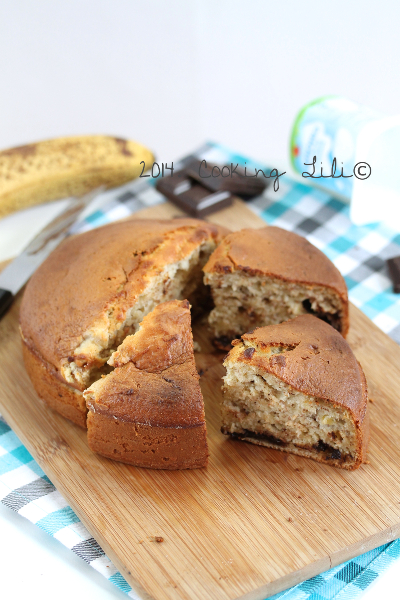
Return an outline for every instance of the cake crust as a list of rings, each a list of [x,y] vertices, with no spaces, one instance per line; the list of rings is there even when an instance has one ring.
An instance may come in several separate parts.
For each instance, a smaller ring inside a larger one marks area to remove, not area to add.
[[[194,359],[189,301],[169,301],[159,305],[145,317],[138,332],[126,338],[120,347],[109,360],[109,364],[115,367],[113,371],[93,384],[84,393],[89,410],[88,421],[88,442],[92,450],[111,458],[139,466],[161,469],[178,469],[202,467],[207,464],[208,455],[204,406]]]
[[[253,275],[259,274],[284,279],[288,281],[312,284],[317,283],[337,290],[343,298],[347,298],[347,290],[346,285],[339,271],[325,255],[303,237],[291,232],[275,226],[269,226],[256,229],[245,229],[228,234],[211,256],[204,268],[204,272],[231,272],[238,269]]]
[[[348,344],[340,334],[328,324],[310,315],[302,315],[290,321],[257,329],[244,335],[240,339],[233,342],[234,347],[227,356],[224,364],[233,363],[242,363],[249,364],[257,368],[259,372],[272,375],[298,392],[328,402],[333,406],[344,409],[350,414],[355,426],[357,439],[356,458],[354,464],[347,465],[334,458],[327,460],[322,456],[318,457],[308,449],[303,450],[289,445],[286,450],[305,456],[310,456],[319,461],[350,469],[355,469],[365,462],[369,435],[368,394],[366,379],[362,369]],[[262,436],[253,436],[244,434],[237,437],[274,448],[282,450],[279,439],[262,439]],[[280,352],[263,354],[263,350],[278,348]],[[229,433],[225,426],[223,433]]]
[[[22,339],[22,345],[23,357],[26,370],[39,397],[47,403],[51,408],[81,427],[86,428],[86,415],[87,411],[83,393],[69,385],[60,378],[58,372],[50,364],[45,361],[30,347]]]
[[[91,450],[108,458],[139,467],[172,470],[201,468],[207,465],[208,456],[205,426],[198,426],[182,429],[157,427],[112,419],[104,415],[89,412],[87,421],[88,425],[88,442]]]

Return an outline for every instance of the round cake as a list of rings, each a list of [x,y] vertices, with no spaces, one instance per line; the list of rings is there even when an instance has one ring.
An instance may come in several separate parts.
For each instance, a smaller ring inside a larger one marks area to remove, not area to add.
[[[344,338],[349,328],[347,287],[339,271],[327,257],[304,238],[274,226],[233,232],[200,220],[186,218],[168,220],[127,219],[66,239],[45,261],[27,284],[20,311],[20,326],[25,366],[39,396],[51,407],[81,427],[87,427],[90,449],[107,457],[138,466],[162,469],[196,468],[207,465],[208,452],[203,400],[193,353],[190,305],[195,313],[209,312],[209,323],[217,345],[226,347],[238,336],[224,364],[227,368],[222,409],[222,431],[233,437],[306,456],[331,465],[354,470],[364,461],[368,437],[367,389],[364,375]]]
[[[87,411],[82,391],[109,371],[107,361],[127,335],[135,333],[144,317],[162,302],[177,299],[188,299],[190,303],[198,307],[205,303],[207,290],[202,281],[202,267],[228,230],[196,219],[150,220],[135,219],[114,223],[66,240],[48,258],[34,274],[26,288],[20,309],[20,326],[25,364],[29,375],[39,396],[53,408],[77,424],[85,427]]]

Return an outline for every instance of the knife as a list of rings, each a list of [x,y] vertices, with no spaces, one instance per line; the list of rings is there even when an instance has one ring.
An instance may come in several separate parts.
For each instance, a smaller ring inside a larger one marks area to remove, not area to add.
[[[95,197],[104,190],[104,185],[91,191],[79,198],[71,198],[66,208],[58,215],[44,228],[39,233],[28,245],[21,254],[10,263],[0,274],[0,320],[12,304],[15,296],[26,283],[35,271],[50,254],[60,243],[63,239],[67,237],[72,226]]]

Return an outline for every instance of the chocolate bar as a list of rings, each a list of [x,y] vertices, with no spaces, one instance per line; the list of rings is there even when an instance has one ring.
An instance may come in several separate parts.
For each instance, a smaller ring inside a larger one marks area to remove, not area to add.
[[[203,186],[212,191],[228,191],[234,195],[246,198],[250,198],[261,194],[270,182],[270,179],[266,180],[263,176],[257,177],[254,175],[248,175],[242,167],[230,165],[225,166],[207,163],[206,161],[192,160],[184,169],[188,176],[195,180]]]
[[[232,194],[227,191],[217,191],[213,193],[187,176],[186,169],[175,173],[172,177],[165,177],[158,181],[155,188],[177,206],[194,217],[201,218],[216,211],[231,205],[233,200]]]
[[[393,284],[393,293],[400,293],[400,255],[389,259],[386,261],[390,277]]]

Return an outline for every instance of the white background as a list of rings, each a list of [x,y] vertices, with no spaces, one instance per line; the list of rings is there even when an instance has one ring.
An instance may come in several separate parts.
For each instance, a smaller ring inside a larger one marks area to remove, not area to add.
[[[206,139],[215,140],[256,158],[270,162],[287,161],[288,134],[296,111],[309,100],[330,93],[340,94],[389,114],[400,113],[399,48],[400,5],[398,1],[346,0],[322,1],[202,0],[137,1],[133,0],[69,0],[65,2],[50,0],[2,0],[0,6],[0,149],[49,137],[86,133],[107,133],[130,137],[150,146],[161,160],[170,160],[188,151]]]
[[[0,5],[0,149],[52,137],[88,133],[105,133],[135,139],[150,147],[161,161],[172,161],[206,140],[214,140],[275,167],[288,166],[288,141],[291,125],[298,109],[313,98],[330,93],[340,94],[388,114],[400,113],[399,42],[400,3],[396,0],[376,2],[371,0],[301,1],[197,1],[71,0],[65,2],[50,0],[1,0]],[[20,517],[0,506],[0,595],[9,598],[123,597],[87,565]],[[397,566],[366,592],[365,598],[393,597]],[[27,233],[12,221],[7,221],[11,237]]]

